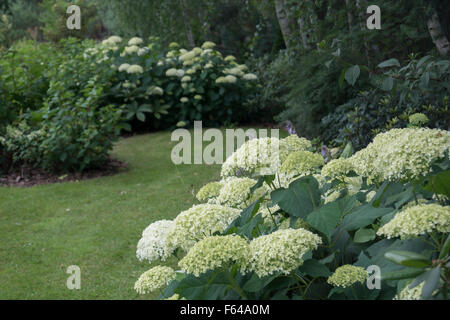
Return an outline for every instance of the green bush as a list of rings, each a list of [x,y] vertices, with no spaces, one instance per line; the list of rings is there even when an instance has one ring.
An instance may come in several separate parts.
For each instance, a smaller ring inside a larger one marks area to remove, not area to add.
[[[409,116],[416,113],[423,113],[429,118],[428,127],[447,129],[450,118],[449,105],[450,61],[429,56],[425,56],[419,59],[416,55],[411,55],[407,64],[403,66],[395,59],[388,60],[378,65],[378,72],[371,75],[371,84],[369,88],[361,92],[347,102],[338,107],[335,111],[322,119],[322,137],[324,141],[334,141],[335,144],[342,145],[349,141],[358,149],[366,146],[375,135],[383,131],[395,128],[403,128],[409,125]]]
[[[47,44],[38,44],[32,40],[28,41],[22,41],[17,43],[6,51],[0,51],[0,82],[2,85],[2,101],[7,111],[7,115],[0,115],[0,122],[8,123],[14,120],[18,115],[30,110],[36,110],[41,108],[49,87],[49,79],[45,72],[51,66],[56,56],[54,46]]]

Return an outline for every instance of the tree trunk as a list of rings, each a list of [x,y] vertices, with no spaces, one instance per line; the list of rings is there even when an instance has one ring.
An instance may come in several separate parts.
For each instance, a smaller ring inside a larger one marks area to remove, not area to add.
[[[188,12],[186,8],[185,0],[180,0],[182,10],[186,31],[187,36],[189,44],[193,49],[195,46],[195,44],[192,30],[190,21],[190,17]]]
[[[309,48],[308,42],[308,38],[306,32],[304,31],[305,27],[305,22],[303,18],[301,17],[299,20],[299,25],[300,33],[302,41],[303,47],[305,49]]]
[[[428,21],[427,24],[430,35],[439,53],[444,56],[448,54],[450,50],[450,44],[448,39],[443,32],[439,18],[438,14],[435,12],[432,16]]]
[[[275,0],[275,4],[276,14],[284,40],[286,47],[289,48],[291,40],[292,40],[292,33],[289,16],[288,15],[287,9],[286,9],[284,0]]]

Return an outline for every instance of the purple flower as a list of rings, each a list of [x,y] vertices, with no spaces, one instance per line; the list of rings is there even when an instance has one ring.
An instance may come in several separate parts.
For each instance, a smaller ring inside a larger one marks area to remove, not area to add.
[[[331,155],[329,150],[327,146],[325,145],[324,144],[321,148],[321,153],[323,157],[325,160],[325,162],[328,162],[330,159]]]
[[[287,120],[286,123],[286,127],[285,127],[288,131],[289,134],[294,135],[292,134],[297,134],[296,130],[294,126],[291,121]]]

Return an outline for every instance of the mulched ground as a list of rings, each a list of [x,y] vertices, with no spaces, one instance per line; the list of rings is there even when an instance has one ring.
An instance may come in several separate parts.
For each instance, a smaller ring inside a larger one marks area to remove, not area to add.
[[[46,184],[67,182],[70,181],[79,181],[101,177],[114,175],[121,172],[125,171],[129,168],[126,163],[113,159],[109,159],[107,163],[101,168],[88,170],[82,173],[51,173],[35,168],[23,168],[19,171],[15,171],[11,172],[6,175],[0,175],[0,186],[21,187],[29,187]]]

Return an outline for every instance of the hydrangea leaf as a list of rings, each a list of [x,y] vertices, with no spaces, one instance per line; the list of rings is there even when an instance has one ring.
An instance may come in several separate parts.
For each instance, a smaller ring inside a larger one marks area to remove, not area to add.
[[[320,200],[320,194],[318,182],[313,176],[306,176],[308,177],[303,177],[291,183],[288,189],[281,188],[272,192],[271,195],[272,202],[279,205],[279,207],[291,215],[297,217],[304,219],[319,206]]]

